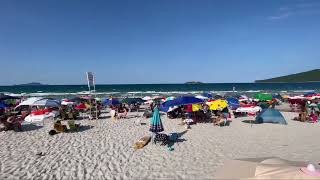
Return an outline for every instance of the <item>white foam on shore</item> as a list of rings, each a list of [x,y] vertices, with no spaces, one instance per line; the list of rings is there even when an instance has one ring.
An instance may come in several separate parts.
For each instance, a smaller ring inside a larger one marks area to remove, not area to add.
[[[229,93],[248,94],[252,94],[262,92],[276,93],[297,94],[301,94],[309,92],[314,92],[314,90],[298,90],[288,91],[290,90],[284,91],[275,91],[267,90],[269,91],[261,90],[251,90],[243,91],[239,90],[235,91],[219,91],[213,90],[211,91],[136,91],[122,92],[118,91],[108,92],[95,92],[96,95],[103,96],[113,95],[118,96],[150,96],[162,95],[165,96],[176,95],[174,96],[181,95],[185,95],[189,94],[194,95],[198,95],[207,92],[214,94],[219,94],[221,95]],[[3,92],[6,94],[19,97],[24,96],[40,97],[45,96],[68,96],[87,95],[91,93],[88,91],[81,91],[79,92],[47,92],[21,93],[17,93]]]

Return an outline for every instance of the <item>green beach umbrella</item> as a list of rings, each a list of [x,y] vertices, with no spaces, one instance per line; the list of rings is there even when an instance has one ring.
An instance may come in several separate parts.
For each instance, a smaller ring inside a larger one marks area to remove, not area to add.
[[[260,101],[269,101],[273,99],[273,98],[271,94],[263,93],[259,93],[255,95],[254,98],[254,99],[258,99]]]

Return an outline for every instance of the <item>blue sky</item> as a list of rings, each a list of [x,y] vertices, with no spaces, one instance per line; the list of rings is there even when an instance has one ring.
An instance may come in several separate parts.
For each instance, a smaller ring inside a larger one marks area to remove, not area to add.
[[[261,79],[319,68],[320,63],[320,1],[286,0],[270,0],[266,1],[242,0],[229,0],[225,1],[207,0],[116,0],[112,1],[104,0],[83,1],[79,0],[0,0],[0,7],[0,85],[6,85],[24,83],[33,81],[51,84],[85,84],[85,71],[94,71],[97,77],[97,83],[104,84],[149,83],[181,83],[192,80],[217,83],[234,82],[251,82],[257,79]]]

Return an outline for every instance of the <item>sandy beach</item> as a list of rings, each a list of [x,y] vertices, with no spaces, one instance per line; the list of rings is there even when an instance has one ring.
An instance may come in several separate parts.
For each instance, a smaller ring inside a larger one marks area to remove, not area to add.
[[[251,119],[254,117],[233,119],[231,125],[227,127],[215,127],[210,123],[192,125],[192,128],[187,131],[184,126],[178,125],[181,121],[177,119],[168,119],[164,114],[162,118],[166,133],[184,133],[181,137],[179,142],[173,145],[174,151],[168,151],[166,147],[150,143],[142,149],[135,151],[132,147],[133,143],[149,133],[149,119],[142,120],[146,125],[135,125],[136,118],[122,119],[116,122],[105,116],[99,120],[80,120],[82,131],[74,133],[63,133],[52,136],[48,136],[48,132],[52,127],[52,123],[46,123],[44,127],[29,125],[24,125],[25,132],[17,132],[9,131],[0,133],[1,140],[0,153],[0,179],[143,179],[213,179],[217,168],[223,164],[225,160],[240,158],[269,157],[273,156],[291,160],[312,162],[317,164],[320,159],[320,148],[317,140],[320,135],[319,124],[303,123],[290,120],[297,114],[289,112],[282,112],[288,123],[288,126],[275,124],[249,124],[241,121]],[[42,156],[36,155],[42,151]],[[131,117],[137,113],[130,113]]]

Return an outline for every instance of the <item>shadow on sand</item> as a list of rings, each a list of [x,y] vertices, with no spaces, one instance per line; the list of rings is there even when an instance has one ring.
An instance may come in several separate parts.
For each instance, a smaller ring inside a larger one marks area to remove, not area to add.
[[[259,123],[254,120],[244,120],[241,122],[249,124],[261,124]]]
[[[68,131],[68,133],[73,133],[86,131],[91,129],[95,126],[87,125],[81,125],[77,131]]]
[[[43,128],[43,126],[39,126],[34,124],[23,124],[22,127],[22,132],[25,132],[37,130]]]
[[[172,146],[176,143],[178,143],[183,142],[188,140],[181,138],[184,134],[188,132],[188,130],[186,130],[180,133],[171,133],[174,138],[175,136],[175,139],[170,139],[169,144],[168,142],[168,147],[172,148]]]

